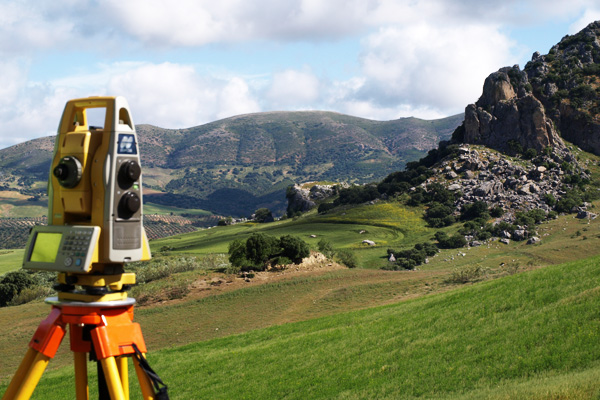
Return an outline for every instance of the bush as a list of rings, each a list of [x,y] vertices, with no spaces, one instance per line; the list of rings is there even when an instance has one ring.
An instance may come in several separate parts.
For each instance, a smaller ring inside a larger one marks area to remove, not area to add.
[[[279,254],[280,250],[279,245],[279,241],[274,237],[260,233],[253,233],[246,241],[245,245],[246,249],[245,256],[253,265],[259,269],[264,269],[265,263],[268,259]]]
[[[349,268],[354,268],[358,267],[358,262],[357,258],[355,254],[349,250],[344,249],[338,251],[336,256],[339,262]]]
[[[260,233],[254,233],[245,241],[241,239],[237,239],[230,243],[228,248],[229,260],[232,266],[244,270],[255,269],[264,270],[269,260],[271,264],[275,263],[283,264],[277,260],[292,260],[286,263],[289,264],[292,262],[298,263],[310,254],[310,249],[307,243],[296,237],[289,235],[284,235],[278,239],[272,236]]]
[[[432,203],[429,209],[425,212],[424,218],[428,223],[431,227],[438,228],[450,225],[456,221],[452,215],[453,209],[450,207],[440,203]]]
[[[25,271],[15,271],[5,274],[0,280],[0,307],[7,306],[13,298],[20,294],[23,290],[36,284],[35,279]]]
[[[299,264],[303,258],[308,257],[310,253],[310,250],[308,244],[299,238],[294,236],[288,235],[280,237],[279,245],[281,249],[280,255],[287,258],[292,259],[294,263]]]
[[[254,220],[260,223],[264,223],[273,222],[274,220],[272,213],[268,208],[261,208],[257,210],[256,209]]]
[[[318,213],[321,214],[325,213],[329,211],[334,208],[335,208],[335,204],[331,203],[321,203],[318,207]]]
[[[438,232],[435,234],[435,238],[438,242],[438,247],[443,248],[449,249],[458,248],[464,247],[467,243],[466,239],[462,235],[458,234],[458,233],[452,236],[448,236],[445,232]]]
[[[321,239],[318,243],[318,250],[328,258],[332,258],[335,254],[335,252],[331,243],[325,239]]]
[[[490,216],[487,203],[483,201],[476,201],[470,204],[466,204],[461,212],[461,220],[470,220],[478,218],[486,219],[486,220],[490,218]]]
[[[445,282],[450,283],[457,283],[462,284],[482,279],[485,275],[488,272],[479,265],[473,265],[455,269]]]

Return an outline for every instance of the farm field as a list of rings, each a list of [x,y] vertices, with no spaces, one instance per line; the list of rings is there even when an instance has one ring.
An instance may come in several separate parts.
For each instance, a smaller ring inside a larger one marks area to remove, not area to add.
[[[28,201],[31,197],[15,191],[4,191],[0,191],[0,218],[11,218],[34,217],[41,217],[46,215],[48,210],[47,197],[37,201]]]

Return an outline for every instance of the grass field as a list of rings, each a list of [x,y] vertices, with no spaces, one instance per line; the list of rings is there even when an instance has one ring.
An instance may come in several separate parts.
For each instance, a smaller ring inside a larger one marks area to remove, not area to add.
[[[318,242],[323,239],[330,241],[334,248],[355,250],[361,266],[367,268],[378,268],[385,264],[386,248],[391,247],[409,248],[418,242],[427,241],[433,236],[434,230],[427,227],[421,218],[419,209],[409,209],[396,202],[382,202],[372,205],[365,205],[352,208],[342,208],[330,214],[318,215],[314,210],[297,219],[291,219],[265,224],[248,223],[210,229],[153,241],[151,245],[153,252],[165,247],[171,248],[171,252],[195,254],[226,253],[230,242],[239,238],[245,238],[257,231],[278,237],[290,234],[299,237],[308,243],[313,249],[317,249]],[[370,246],[362,243],[364,239],[376,242],[376,246]]]
[[[184,209],[176,207],[161,205],[149,202],[143,204],[144,214],[155,214],[166,215],[175,214],[173,215],[189,214],[201,216],[205,216],[212,215],[212,213],[208,211],[199,209]]]
[[[246,398],[275,399],[285,398],[336,399],[490,398],[495,399],[591,399],[600,395],[600,336],[599,257],[549,267],[386,306],[332,315],[179,346],[151,352],[148,359],[170,387],[171,399],[209,398],[220,399]],[[66,367],[47,372],[40,384],[35,399],[59,399],[73,397],[72,367]],[[176,339],[179,334],[179,325],[163,324],[164,336]],[[187,324],[199,326],[211,322],[189,316]],[[158,306],[139,316],[147,322],[152,312],[162,313]],[[197,302],[196,309],[221,298]],[[241,318],[250,318],[242,308],[239,312]]]
[[[10,249],[8,250],[0,250],[0,275],[1,275],[7,272],[21,268],[23,260],[24,249]]]

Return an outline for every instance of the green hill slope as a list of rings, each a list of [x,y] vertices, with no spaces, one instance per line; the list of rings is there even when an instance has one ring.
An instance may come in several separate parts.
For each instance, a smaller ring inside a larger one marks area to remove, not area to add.
[[[172,399],[208,398],[215,399],[250,398],[264,399],[297,398],[323,399],[476,398],[579,399],[596,398],[600,392],[600,319],[598,315],[600,274],[597,267],[599,257],[520,274],[402,303],[274,327],[151,353],[148,358],[164,380],[169,383]],[[48,372],[39,385],[36,398],[53,399],[70,397],[73,390],[72,367]]]

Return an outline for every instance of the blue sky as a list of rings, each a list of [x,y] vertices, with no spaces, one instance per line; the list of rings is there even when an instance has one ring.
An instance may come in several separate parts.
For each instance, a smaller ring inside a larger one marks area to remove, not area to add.
[[[565,35],[575,33],[592,21],[600,19],[600,6],[596,0],[507,0],[500,2],[485,0],[226,0],[3,0],[0,4],[0,149],[34,138],[54,134],[66,100],[94,95],[123,95],[128,99],[135,124],[146,123],[168,128],[185,128],[240,114],[278,110],[329,110],[381,121],[412,116],[428,119],[439,118],[459,113],[478,98],[486,76],[504,66],[518,64],[523,67],[535,50],[544,54]]]

